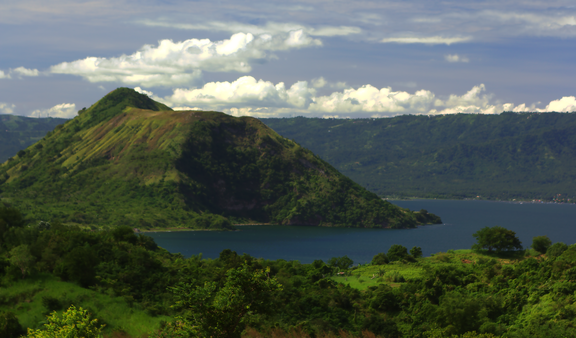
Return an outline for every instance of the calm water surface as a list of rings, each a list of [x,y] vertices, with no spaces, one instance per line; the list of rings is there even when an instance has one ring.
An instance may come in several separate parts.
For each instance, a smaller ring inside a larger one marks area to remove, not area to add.
[[[234,232],[188,232],[148,233],[158,244],[171,252],[178,252],[187,257],[202,253],[204,258],[216,258],[222,250],[229,249],[256,257],[271,259],[298,260],[303,263],[309,263],[317,259],[327,260],[332,257],[347,255],[356,263],[367,263],[376,253],[386,252],[391,245],[400,244],[407,247],[420,246],[425,256],[450,249],[469,249],[475,241],[471,235],[483,227],[499,225],[514,231],[521,240],[525,248],[530,246],[533,236],[546,235],[554,242],[561,241],[568,244],[576,243],[576,205],[560,204],[523,204],[481,201],[441,200],[413,200],[411,201],[392,201],[392,203],[413,210],[425,209],[440,216],[445,223],[440,225],[432,225],[406,230],[327,228],[291,226],[244,226]]]

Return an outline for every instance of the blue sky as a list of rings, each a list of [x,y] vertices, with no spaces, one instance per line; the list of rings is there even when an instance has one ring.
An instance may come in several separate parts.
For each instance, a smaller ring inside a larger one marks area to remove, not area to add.
[[[294,116],[337,117],[383,117],[404,114],[499,113],[504,110],[523,111],[576,111],[576,7],[573,0],[532,1],[438,1],[434,0],[390,1],[375,0],[343,1],[193,1],[167,0],[115,1],[22,0],[0,5],[0,114],[35,116],[73,117],[80,108],[87,107],[112,90],[122,86],[134,88],[176,109],[218,110],[237,116],[275,117]]]

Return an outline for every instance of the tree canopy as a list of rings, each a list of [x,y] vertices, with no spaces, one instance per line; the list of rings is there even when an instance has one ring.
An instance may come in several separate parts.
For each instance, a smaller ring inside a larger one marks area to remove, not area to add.
[[[516,236],[515,232],[499,226],[492,227],[485,227],[473,234],[473,236],[478,242],[472,246],[472,249],[477,250],[487,249],[490,253],[494,250],[498,252],[514,250],[521,250],[522,248],[521,241]]]

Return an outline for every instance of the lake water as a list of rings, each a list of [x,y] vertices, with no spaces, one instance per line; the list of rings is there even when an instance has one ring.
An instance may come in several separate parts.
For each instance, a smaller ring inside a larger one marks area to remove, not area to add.
[[[491,227],[497,225],[515,231],[525,248],[529,247],[534,236],[547,235],[554,243],[559,241],[569,244],[576,243],[576,204],[544,204],[449,200],[411,200],[409,201],[391,201],[397,205],[414,210],[425,209],[440,216],[445,224],[424,226],[416,229],[397,230],[383,229],[363,229],[286,226],[241,226],[240,231],[230,232],[192,231],[188,232],[148,233],[162,247],[174,253],[180,252],[187,257],[202,253],[204,258],[216,258],[222,250],[229,249],[259,258],[272,259],[298,260],[303,263],[309,263],[317,259],[327,260],[332,257],[348,256],[356,263],[365,263],[370,261],[375,254],[387,251],[392,244],[401,244],[409,249],[415,246],[421,247],[425,256],[451,249],[469,249],[475,242],[472,234],[486,226]]]

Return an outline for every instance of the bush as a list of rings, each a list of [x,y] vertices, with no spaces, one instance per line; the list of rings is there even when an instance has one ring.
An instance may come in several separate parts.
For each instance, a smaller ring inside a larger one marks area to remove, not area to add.
[[[374,265],[381,265],[388,264],[389,262],[389,260],[385,253],[377,253],[373,258],[371,264]]]
[[[422,251],[421,247],[417,247],[415,246],[410,250],[410,254],[415,258],[419,258],[422,257]]]
[[[546,253],[548,257],[549,258],[554,259],[560,256],[562,253],[568,249],[568,247],[565,243],[559,242],[552,244],[547,250]]]
[[[407,256],[408,256],[407,248],[401,245],[396,244],[391,246],[391,247],[388,251],[387,256],[390,261],[398,261],[403,259]]]
[[[532,247],[532,248],[540,253],[546,253],[548,249],[551,245],[551,240],[546,236],[537,236],[533,238]]]
[[[19,337],[25,334],[26,332],[20,324],[18,320],[15,315],[11,312],[0,312],[0,337],[7,338],[14,338]]]

